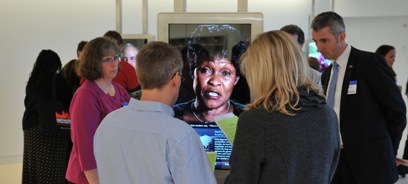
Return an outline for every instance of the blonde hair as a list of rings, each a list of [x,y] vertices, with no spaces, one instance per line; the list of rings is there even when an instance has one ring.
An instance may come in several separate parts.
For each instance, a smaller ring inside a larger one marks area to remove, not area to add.
[[[302,108],[298,106],[300,98],[298,87],[305,87],[308,92],[311,90],[322,96],[323,96],[319,88],[306,74],[307,61],[300,47],[289,34],[283,31],[276,30],[263,33],[259,35],[250,45],[248,49],[241,59],[241,70],[247,79],[251,94],[251,103],[247,105],[249,109],[258,108],[264,108],[267,112],[278,111],[284,114],[293,116],[295,114],[289,111],[296,111]]]

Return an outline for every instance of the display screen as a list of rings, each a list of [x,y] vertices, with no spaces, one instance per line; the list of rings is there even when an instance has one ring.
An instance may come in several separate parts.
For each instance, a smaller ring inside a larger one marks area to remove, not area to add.
[[[231,54],[231,50],[233,46],[241,42],[246,42],[250,41],[251,31],[251,24],[169,24],[169,43],[175,46],[181,50],[189,44],[199,44],[204,47],[211,53],[215,50],[223,49]]]
[[[239,62],[239,58],[246,50],[251,34],[251,24],[169,24],[169,43],[177,47],[181,52],[184,63],[184,67],[182,74],[185,79],[180,88],[179,97],[173,109],[175,109],[175,117],[182,119],[192,126],[197,132],[207,152],[217,152],[215,169],[229,169],[229,158],[232,150],[232,146],[222,132],[215,123],[211,116],[207,116],[207,114],[221,115],[232,112],[238,117],[245,104],[249,103],[250,97],[249,88],[244,76],[240,75]]]
[[[216,124],[190,124],[197,133],[199,136],[204,148],[206,152],[216,152],[216,161],[215,168],[218,169],[229,169],[229,159],[232,149],[232,147],[228,140],[223,133],[218,127]]]
[[[320,64],[320,66],[319,71],[321,72],[325,71],[326,68],[330,65],[332,61],[324,58],[324,56],[319,52],[318,51],[316,44],[314,41],[312,41],[308,43],[308,57],[312,57],[317,58]]]
[[[147,45],[148,39],[141,39],[143,38],[138,39],[126,38],[124,40],[123,38],[123,43],[124,45],[128,43],[132,43],[130,44],[134,45],[139,51],[146,43]]]

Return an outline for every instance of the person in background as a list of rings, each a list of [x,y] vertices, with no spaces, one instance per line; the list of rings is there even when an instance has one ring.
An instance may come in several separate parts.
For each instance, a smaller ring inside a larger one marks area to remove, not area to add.
[[[142,48],[137,56],[137,71],[142,89],[142,95],[140,101],[132,98],[128,106],[115,111],[106,116],[97,130],[95,136],[95,156],[101,183],[174,183],[215,184],[216,182],[206,154],[196,133],[188,124],[175,118],[172,108],[177,99],[181,83],[183,62],[179,50],[172,45],[162,42],[150,42]]]
[[[404,166],[407,164],[406,161],[401,160],[397,159],[397,165],[398,174],[402,176],[401,177],[405,178],[405,175],[408,174],[408,166]],[[406,160],[408,160],[408,136],[407,139],[405,141],[404,154],[403,152],[402,158]],[[408,99],[408,80],[407,83],[405,87],[405,94],[407,97]],[[399,165],[398,166],[398,161],[401,164]]]
[[[346,43],[346,31],[344,22],[342,17],[336,13],[331,11],[321,13],[315,17],[311,24],[311,32],[319,52],[323,54],[324,58],[334,61],[322,74],[323,91],[327,94],[326,99],[336,112],[340,125],[340,132],[341,150],[339,163],[332,183],[363,184],[377,184],[394,183],[398,180],[396,158],[401,137],[406,125],[406,108],[400,92],[382,56],[373,53],[359,50]]]
[[[62,72],[63,76],[68,83],[73,93],[77,90],[80,85],[80,77],[76,74],[75,70],[76,62],[77,64],[77,59],[72,59],[62,68]],[[85,45],[86,45],[87,41],[82,41],[78,43],[77,50],[77,58],[79,58]]]
[[[178,98],[176,102],[176,104],[177,104],[189,101],[195,99],[196,96],[194,92],[193,85],[193,74],[194,69],[193,68],[192,70],[190,65],[195,61],[193,60],[199,60],[203,59],[203,56],[207,56],[209,55],[208,50],[201,45],[199,44],[187,44],[181,51],[182,58],[183,60],[183,65],[182,74],[183,79],[182,83],[180,87]]]
[[[257,36],[241,59],[241,70],[246,77],[251,91],[251,103],[247,104],[248,110],[241,113],[238,121],[234,144],[230,160],[231,171],[225,183],[237,184],[258,183],[291,183],[314,184],[326,184],[330,182],[335,172],[339,156],[339,141],[337,120],[335,112],[325,102],[324,96],[319,87],[310,78],[305,75],[308,66],[300,48],[290,36],[282,31],[276,30],[263,33]]]
[[[240,75],[238,83],[235,85],[232,93],[230,98],[242,104],[246,104],[250,102],[250,92],[248,84],[245,76]],[[239,60],[241,56],[245,53],[247,48],[249,44],[248,42],[240,41],[232,47],[231,59],[232,63],[237,63],[236,67],[237,66],[239,67]],[[238,68],[237,68],[238,71],[240,69]]]
[[[292,37],[299,45],[302,50],[305,40],[304,33],[302,29],[296,25],[292,24],[290,24],[281,28],[280,30],[284,31],[292,36]],[[307,74],[314,82],[320,86],[321,86],[321,77],[320,72],[319,72],[315,70],[310,67],[307,67]]]
[[[68,162],[68,153],[70,139],[69,136],[62,136],[41,132],[39,123],[39,119],[37,107],[37,99],[51,99],[53,82],[55,77],[55,87],[57,99],[69,106],[72,96],[72,94],[67,83],[59,73],[62,65],[60,58],[57,53],[51,50],[42,50],[38,56],[29,77],[26,88],[26,95],[24,101],[25,109],[22,122],[24,137],[23,167],[22,172],[22,183],[26,184],[47,183],[52,183],[59,184],[66,183],[65,174]]]
[[[113,82],[115,82],[119,84],[125,88],[131,96],[134,96],[136,91],[140,89],[140,88],[137,77],[135,68],[130,64],[123,59],[119,62],[119,68],[120,68],[116,76],[113,80]],[[111,30],[106,32],[103,36],[108,38],[115,42],[116,43],[119,50],[121,50],[123,46],[123,40],[121,34],[116,31]]]
[[[389,70],[393,76],[396,83],[396,74],[392,67],[394,62],[395,62],[396,52],[395,48],[393,46],[389,45],[381,45],[380,48],[379,46],[375,52],[375,53],[380,55],[383,56],[389,69]],[[404,165],[401,164],[397,166],[397,168],[398,174],[402,176],[403,178],[408,172],[408,167]],[[407,148],[408,142],[408,138],[405,143],[405,145],[403,155],[403,159],[408,159],[408,146]],[[401,91],[401,86],[398,86],[400,89]]]
[[[103,118],[112,111],[126,105],[130,101],[130,96],[123,87],[112,81],[115,77],[118,71],[119,54],[119,50],[116,44],[109,39],[102,37],[98,37],[87,43],[76,67],[76,71],[79,76],[86,79],[84,83],[77,90],[71,102],[70,110],[71,124],[71,138],[73,145],[67,170],[66,177],[71,183],[99,183],[98,176],[97,167],[93,151],[93,138],[96,130]]]
[[[130,43],[128,43],[124,45],[121,51],[122,59],[123,59],[131,65],[136,69],[136,56],[139,51],[139,49],[132,44]]]
[[[387,65],[391,73],[394,77],[394,78],[396,82],[396,74],[392,67],[395,61],[396,53],[396,51],[394,47],[390,45],[381,45],[380,48],[379,46],[375,52],[375,53],[380,55],[384,57]]]
[[[313,57],[308,57],[307,62],[308,60],[309,67],[310,67],[315,70],[318,71],[320,70],[320,63],[317,58]]]

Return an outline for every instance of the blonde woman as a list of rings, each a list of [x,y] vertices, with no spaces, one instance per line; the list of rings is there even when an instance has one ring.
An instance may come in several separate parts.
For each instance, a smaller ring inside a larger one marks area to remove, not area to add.
[[[324,184],[330,183],[335,171],[339,157],[339,141],[337,120],[335,112],[326,104],[324,96],[317,85],[305,74],[307,63],[300,48],[288,34],[282,31],[270,31],[259,35],[251,44],[241,60],[241,70],[246,77],[250,88],[251,96],[251,102],[248,106],[248,110],[242,113],[239,118],[232,154],[230,160],[231,172],[225,183],[232,183],[236,184],[243,183],[281,183]]]

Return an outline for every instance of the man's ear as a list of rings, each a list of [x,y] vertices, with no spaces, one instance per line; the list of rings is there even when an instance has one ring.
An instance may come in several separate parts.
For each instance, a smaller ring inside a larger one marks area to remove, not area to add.
[[[339,34],[338,38],[340,43],[345,43],[346,34],[347,33],[343,32]]]
[[[179,73],[178,72],[174,75],[177,75],[175,76],[171,79],[172,85],[177,87],[179,82],[180,82],[180,86],[181,84],[181,78],[180,80],[181,77]]]
[[[241,77],[237,76],[234,83],[234,86],[237,84],[240,78]]]

